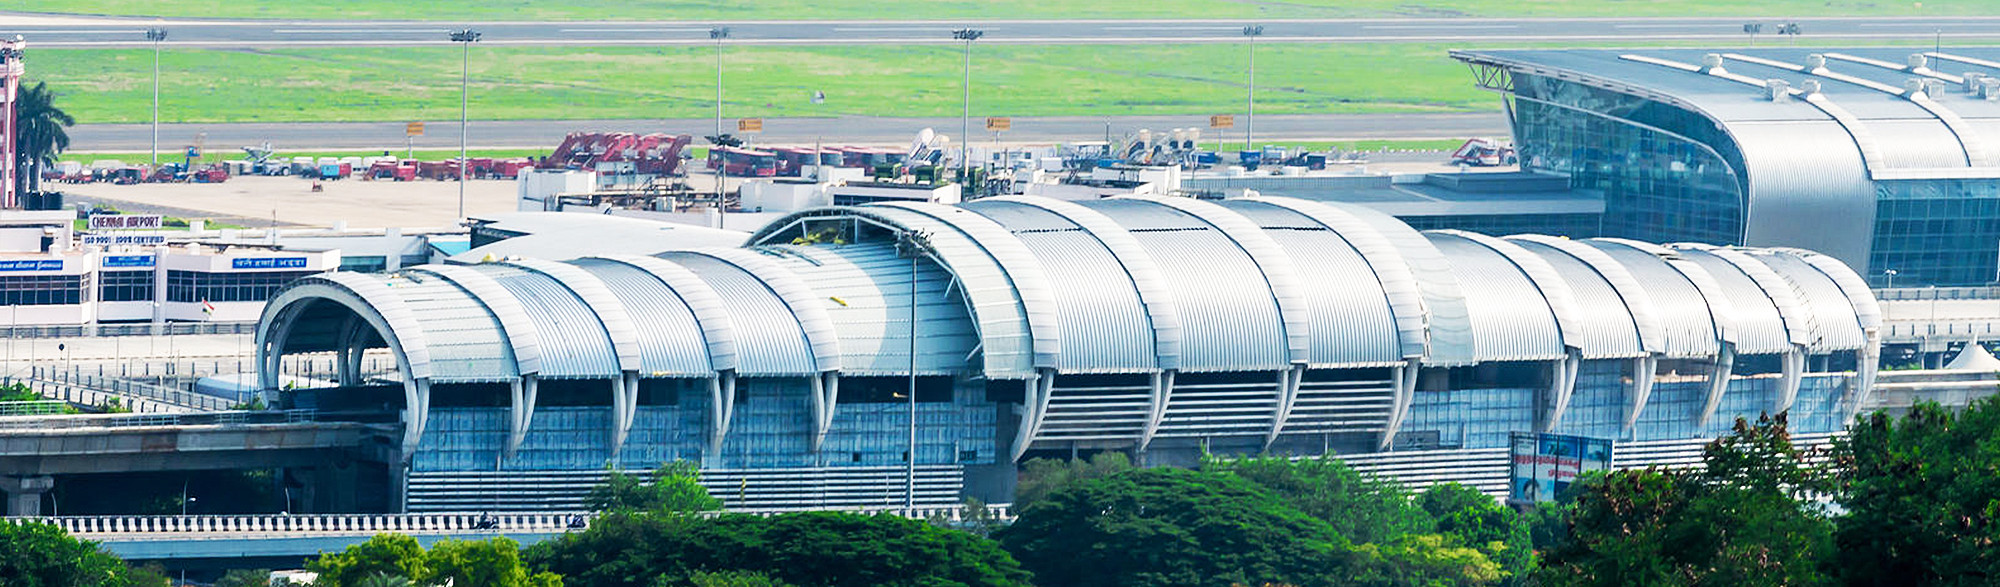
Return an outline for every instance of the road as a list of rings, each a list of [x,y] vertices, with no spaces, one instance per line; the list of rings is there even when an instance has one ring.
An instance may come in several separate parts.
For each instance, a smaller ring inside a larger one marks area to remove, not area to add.
[[[155,26],[169,30],[166,47],[402,46],[449,45],[448,30],[467,27],[483,32],[483,44],[540,46],[681,45],[712,43],[711,28],[726,27],[728,44],[778,45],[953,44],[952,29],[973,26],[986,33],[978,42],[1023,44],[1243,42],[1246,26],[1263,26],[1259,42],[1417,42],[1684,41],[1747,42],[1744,25],[1755,21],[1774,34],[1781,22],[1797,23],[1799,34],[1789,41],[1995,38],[1999,17],[1654,18],[1459,18],[1254,20],[1215,20],[717,21],[435,22],[401,21],[254,21],[78,17],[0,13],[0,36],[22,35],[36,48],[150,47],[145,31]],[[1765,33],[1758,42],[1774,42],[1778,35]]]
[[[1509,135],[1505,117],[1497,111],[1490,113],[1325,115],[1263,115],[1255,118],[1257,141],[1454,138]],[[335,149],[349,150],[382,149],[400,152],[406,146],[403,122],[371,123],[192,123],[160,125],[161,147],[171,152],[196,134],[205,133],[209,150],[219,153],[268,142],[280,150]],[[928,127],[957,136],[961,119],[857,117],[765,118],[764,131],[751,137],[755,143],[807,145],[819,140],[829,144],[907,145],[920,129]],[[468,141],[475,148],[552,148],[567,132],[579,131],[663,132],[698,136],[714,133],[715,119],[474,121],[467,127]],[[1163,131],[1179,127],[1207,127],[1207,116],[1013,117],[1011,130],[1001,136],[1008,143],[1055,143],[1120,138],[1139,129]],[[151,126],[144,124],[85,124],[68,129],[72,152],[139,151],[151,148]],[[458,147],[459,124],[452,122],[428,122],[425,136],[414,139],[418,149],[445,149]],[[1241,142],[1241,128],[1218,132],[1205,129],[1200,142],[1207,145],[1218,139]],[[983,119],[974,119],[972,125],[976,141],[989,142],[995,138],[983,130]]]

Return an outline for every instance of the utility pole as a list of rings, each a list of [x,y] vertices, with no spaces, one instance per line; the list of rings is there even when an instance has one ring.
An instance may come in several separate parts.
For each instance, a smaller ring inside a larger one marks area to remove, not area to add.
[[[723,82],[722,53],[723,41],[729,37],[731,30],[727,27],[710,28],[709,34],[714,43],[715,69],[716,75],[715,110],[715,139],[711,159],[717,162],[716,208],[718,228],[725,228],[727,168],[729,155],[723,142],[724,135],[722,117]]]
[[[961,151],[961,168],[960,179],[962,192],[964,189],[964,183],[969,181],[969,146],[970,142],[969,123],[970,116],[969,103],[970,96],[969,92],[971,55],[970,51],[972,42],[984,36],[984,30],[966,28],[953,30],[953,38],[964,41],[964,80],[962,85],[964,110],[962,118],[962,129],[960,137]]]
[[[910,269],[911,283],[907,332],[908,342],[908,384],[907,388],[908,432],[906,462],[906,483],[905,508],[906,512],[914,509],[917,449],[916,423],[917,419],[917,352],[916,333],[918,297],[918,271],[921,257],[930,246],[926,234],[920,231],[907,230],[898,234],[898,250],[909,256],[911,261]]]
[[[1242,28],[1242,34],[1248,38],[1248,78],[1247,111],[1245,130],[1245,152],[1253,149],[1254,111],[1255,81],[1255,39],[1264,33],[1264,27],[1260,25],[1253,25]]]
[[[155,51],[152,115],[151,134],[152,132],[151,151],[152,165],[157,166],[159,162],[158,155],[159,117],[158,113],[160,96],[160,46],[167,36],[167,30],[162,28],[148,28],[146,32],[146,38],[153,43]]]
[[[469,45],[480,40],[481,33],[470,29],[464,29],[450,33],[449,39],[462,45],[461,110],[461,155],[459,159],[457,172],[459,188],[458,218],[461,222],[466,218],[465,209],[465,184],[468,173],[467,127],[469,119],[467,112],[469,89]]]

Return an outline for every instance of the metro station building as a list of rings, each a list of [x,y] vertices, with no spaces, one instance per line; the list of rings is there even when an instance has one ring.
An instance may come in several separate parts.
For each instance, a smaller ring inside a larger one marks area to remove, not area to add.
[[[324,272],[290,283],[265,306],[256,341],[263,388],[295,407],[381,411],[402,424],[402,471],[391,474],[396,507],[416,511],[572,508],[606,466],[642,470],[676,458],[699,462],[709,488],[733,507],[891,506],[1009,500],[1020,461],[1121,450],[1148,464],[1193,464],[1204,454],[1338,455],[1358,464],[1393,458],[1435,463],[1504,451],[1511,431],[1544,431],[1614,439],[1643,465],[1657,446],[1692,451],[1742,417],[1789,410],[1795,433],[1839,431],[1872,386],[1881,314],[1863,278],[1832,257],[1803,250],[1417,231],[1385,214],[1358,206],[1272,197],[1220,201],[1135,196],[1080,202],[1002,196],[956,205],[897,203],[811,209],[771,222],[740,247],[406,268],[385,273]],[[285,370],[316,361],[332,365],[334,387],[281,390]],[[1505,479],[1464,478],[1489,491],[1504,492]]]
[[[1479,86],[1502,94],[1524,171],[1569,174],[1574,189],[1601,192],[1605,203],[1604,235],[1655,242],[1690,241],[1722,245],[1783,246],[1817,250],[1859,269],[1875,286],[1982,286],[2000,281],[2000,48],[1951,48],[1941,51],[1894,48],[1814,49],[1791,47],[1761,47],[1726,51],[1687,49],[1453,51],[1452,56],[1472,66]]]

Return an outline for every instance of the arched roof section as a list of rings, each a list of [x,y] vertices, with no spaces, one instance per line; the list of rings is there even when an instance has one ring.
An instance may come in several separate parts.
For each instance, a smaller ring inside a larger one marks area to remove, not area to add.
[[[431,365],[430,346],[415,315],[401,297],[376,277],[356,273],[334,272],[302,277],[286,286],[264,304],[264,313],[257,330],[257,347],[260,354],[274,348],[283,353],[284,340],[270,340],[272,335],[291,326],[290,321],[298,319],[299,305],[321,300],[338,304],[369,323],[396,356],[396,363],[410,379],[428,379],[435,374]],[[272,372],[261,375],[267,388],[277,388],[278,373]]]
[[[1710,253],[1734,266],[1747,275],[1770,300],[1784,322],[1787,339],[1793,344],[1812,348],[1820,345],[1821,333],[1814,314],[1806,305],[1805,296],[1789,281],[1760,260],[1735,249],[1699,244],[1680,244],[1675,247],[1686,249],[1697,249]]]
[[[1062,351],[1062,337],[1055,297],[1042,263],[1007,229],[982,215],[957,207],[934,204],[897,202],[877,204],[853,209],[899,225],[929,232],[932,252],[960,281],[978,322],[987,377],[999,379],[1022,379],[1033,375],[1035,368],[1055,368]]]
[[[1453,274],[1453,265],[1431,241],[1406,224],[1384,213],[1354,204],[1338,202],[1313,202],[1317,206],[1336,210],[1372,228],[1396,247],[1420,287],[1427,317],[1427,352],[1423,362],[1436,366],[1462,366],[1479,361],[1468,300],[1458,274]]]
[[[1797,296],[1800,309],[1808,316],[1814,337],[1807,345],[1809,352],[1822,353],[1839,350],[1854,350],[1864,347],[1866,342],[1857,311],[1851,300],[1831,278],[1799,257],[1784,252],[1765,250],[1730,250],[1766,267],[1790,286]]]
[[[1518,268],[1538,290],[1555,318],[1564,346],[1581,350],[1589,358],[1634,356],[1640,353],[1636,348],[1629,350],[1621,348],[1622,342],[1603,338],[1593,331],[1600,325],[1585,322],[1585,315],[1579,310],[1575,292],[1563,275],[1543,257],[1535,254],[1512,242],[1478,233],[1453,230],[1441,230],[1436,232],[1464,238],[1499,253]],[[1629,324],[1629,316],[1622,319]]]
[[[1299,270],[1285,250],[1263,229],[1242,214],[1214,203],[1183,197],[1137,197],[1128,199],[1170,207],[1180,212],[1198,218],[1223,233],[1241,249],[1258,268],[1275,302],[1282,321],[1287,352],[1290,362],[1307,363],[1311,361],[1312,339],[1312,317]]]
[[[1852,268],[1831,256],[1808,250],[1788,248],[1771,249],[1796,256],[1828,277],[1837,285],[1853,306],[1857,320],[1863,329],[1878,329],[1882,326],[1884,317],[1881,307],[1864,280]]]
[[[1432,232],[1425,234],[1449,262],[1460,278],[1480,286],[1465,289],[1466,303],[1473,327],[1477,361],[1536,361],[1562,359],[1566,356],[1562,323],[1553,300],[1528,272],[1502,252],[1461,233]],[[1540,266],[1549,279],[1560,280],[1543,262]]]
[[[728,310],[722,299],[710,285],[685,267],[656,257],[629,255],[613,255],[587,258],[621,263],[644,271],[669,289],[691,312],[699,326],[710,368],[718,373],[738,369],[736,330]]]
[[[1643,295],[1650,299],[1664,339],[1660,352],[1668,358],[1695,358],[1712,357],[1719,352],[1724,337],[1718,330],[1718,315],[1701,290],[1692,280],[1655,252],[1606,239],[1586,239],[1572,243],[1600,252],[1631,273],[1633,278],[1644,285]]]
[[[910,372],[913,329],[917,342],[914,366],[918,374],[955,375],[975,373],[968,366],[980,339],[951,274],[925,254],[914,259],[900,252],[895,243],[881,239],[843,245],[763,245],[760,249],[783,254],[771,257],[811,285],[818,299],[825,301],[824,310],[840,340],[842,375],[905,375]],[[914,307],[915,323],[909,321]]]
[[[468,266],[486,274],[521,302],[537,332],[541,362],[538,376],[554,379],[581,379],[614,378],[621,374],[616,346],[597,315],[582,298],[554,278],[542,273],[507,264],[490,263]]]
[[[531,375],[539,372],[541,360],[540,355],[539,333],[521,303],[490,277],[476,269],[451,265],[425,265],[409,269],[407,273],[432,275],[454,284],[476,300],[483,310],[491,313],[500,328],[499,335],[506,340],[510,351],[509,359],[516,375]]]
[[[1016,236],[1047,268],[1060,311],[1062,340],[1061,370],[1065,372],[1141,372],[1178,368],[1181,353],[1180,322],[1159,270],[1142,245],[1101,213],[1070,203],[1040,198],[998,197],[967,203],[963,207],[995,221]]]
[[[656,256],[688,267],[710,283],[730,306],[732,319],[739,328],[739,348],[743,375],[807,375],[840,369],[837,335],[818,298],[796,275],[756,251],[744,249],[704,249],[663,253]]]
[[[1233,370],[1279,370],[1290,363],[1280,310],[1257,265],[1226,235],[1200,219],[1167,206],[1136,200],[1106,199],[1077,204],[1109,219],[1140,248],[1158,270],[1159,282],[1174,304],[1171,308],[1180,326],[1181,348],[1178,369],[1193,372]]]
[[[1313,313],[1314,363],[1319,366],[1347,363],[1371,364],[1423,358],[1427,344],[1427,321],[1423,288],[1394,244],[1368,223],[1362,222],[1341,210],[1304,200],[1256,197],[1223,200],[1219,205],[1237,211],[1256,223],[1285,250],[1301,273]],[[1353,276],[1370,275],[1373,279],[1353,280]]]
[[[583,258],[564,262],[591,274],[604,283],[628,312],[636,330],[640,357],[639,375],[650,378],[709,377],[715,374],[707,345],[707,333],[703,331],[693,309],[674,291],[646,270],[627,264],[605,259]]]
[[[1541,256],[1569,282],[1577,297],[1577,309],[1588,317],[1592,325],[1584,336],[1603,340],[1603,349],[1621,351],[1620,356],[1663,353],[1667,342],[1650,296],[1628,268],[1602,251],[1565,238],[1536,235],[1517,235],[1506,239]]]
[[[1793,350],[1792,333],[1787,327],[1784,313],[1773,298],[1758,284],[1756,280],[1737,265],[1705,249],[1674,247],[1677,256],[1705,270],[1719,287],[1720,293],[1728,299],[1733,311],[1733,332],[1737,337],[1736,348],[1738,355],[1761,354],[1780,354]]]
[[[597,319],[612,344],[618,371],[639,371],[644,369],[637,327],[624,303],[596,276],[574,265],[551,261],[524,259],[507,262],[506,265],[517,267],[545,275],[559,283],[577,296]]]

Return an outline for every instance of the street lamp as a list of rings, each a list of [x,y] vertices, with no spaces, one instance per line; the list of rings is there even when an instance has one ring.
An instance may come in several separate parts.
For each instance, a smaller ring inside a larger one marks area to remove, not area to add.
[[[1886,278],[1885,289],[1893,289],[1893,281],[1895,276],[1900,273],[1895,269],[1888,269],[1883,272]]]
[[[152,116],[152,135],[151,156],[153,165],[158,166],[158,149],[159,119],[158,115],[160,76],[160,45],[167,37],[168,30],[158,28],[148,28],[146,32],[146,38],[153,43],[155,49],[153,95]]]
[[[1248,79],[1247,112],[1245,128],[1245,152],[1252,149],[1252,136],[1254,128],[1255,48],[1254,42],[1256,37],[1261,36],[1264,32],[1264,27],[1260,25],[1245,26],[1242,30],[1242,34],[1248,38]]]
[[[709,36],[714,42],[714,48],[716,79],[715,106],[715,132],[712,149],[726,148],[724,137],[722,117],[723,82],[722,53],[723,41],[730,36],[731,30],[727,27],[712,27],[709,32]],[[719,156],[711,154],[711,159],[717,161],[716,207],[718,228],[724,228],[726,209],[726,191],[727,169],[729,154],[724,150]]]
[[[716,79],[715,116],[715,135],[719,137],[723,134],[722,117],[722,42],[730,36],[731,30],[727,27],[714,27],[709,30],[709,38],[714,41],[714,48]]]
[[[908,416],[908,439],[906,459],[906,483],[905,508],[906,512],[914,510],[914,495],[916,483],[917,436],[916,432],[917,412],[917,337],[918,273],[920,260],[931,247],[927,232],[910,230],[898,233],[897,249],[899,253],[908,255],[911,261],[910,270],[911,284],[909,306],[909,322],[907,326],[908,374],[907,398]]]
[[[457,171],[459,187],[458,218],[462,220],[466,217],[465,212],[465,182],[468,171],[467,142],[467,130],[468,120],[467,109],[469,90],[469,45],[480,40],[482,33],[469,29],[449,32],[450,41],[460,43],[462,47],[461,108],[461,155],[459,159]]]
[[[953,38],[964,41],[964,80],[962,86],[964,94],[964,110],[962,120],[962,131],[960,136],[961,154],[960,160],[961,166],[961,190],[965,189],[962,183],[969,179],[969,146],[970,142],[969,123],[969,91],[971,58],[970,49],[973,41],[983,37],[985,32],[981,30],[968,28],[953,30]]]

